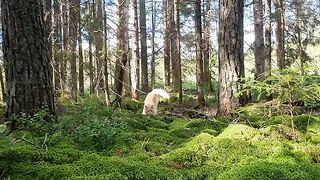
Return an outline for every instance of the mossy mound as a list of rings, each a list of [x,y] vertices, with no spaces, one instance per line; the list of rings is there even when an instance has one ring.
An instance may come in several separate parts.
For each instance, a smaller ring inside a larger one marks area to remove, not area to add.
[[[319,167],[308,162],[303,162],[297,161],[293,159],[287,158],[273,158],[269,159],[250,159],[234,167],[218,176],[218,179],[232,179],[236,180],[249,179],[306,179],[315,180],[320,177],[320,171]]]

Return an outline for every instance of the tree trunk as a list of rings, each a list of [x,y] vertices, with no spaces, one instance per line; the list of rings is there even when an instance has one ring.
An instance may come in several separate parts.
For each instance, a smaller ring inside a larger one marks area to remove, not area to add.
[[[201,108],[205,106],[204,91],[204,80],[205,82],[204,74],[204,70],[202,52],[202,28],[201,21],[202,23],[201,16],[201,0],[195,0],[194,9],[195,7],[195,22],[196,42],[196,52],[197,78],[198,99],[198,106]]]
[[[168,9],[169,9],[168,2],[168,0],[163,0],[163,18],[164,44],[164,88],[168,88],[170,85],[170,78],[171,80],[170,71],[170,32],[170,25]]]
[[[180,6],[180,0],[175,0],[174,9],[174,19],[175,23],[174,24],[174,29],[176,29],[172,32],[174,35],[173,41],[174,45],[174,49],[172,49],[172,50],[174,54],[172,57],[173,63],[172,62],[173,72],[173,91],[176,96],[177,96],[179,101],[182,101],[182,88],[181,69],[181,55],[180,48],[181,50],[180,43],[180,9],[179,4]]]
[[[115,84],[116,98],[113,103],[115,105],[121,105],[122,95],[124,77],[124,73],[125,69],[128,59],[128,41],[127,43],[128,37],[127,24],[128,24],[127,20],[128,6],[128,0],[118,0],[118,12],[119,18],[118,37],[118,57],[116,61],[115,78]]]
[[[265,27],[264,25],[265,31],[265,54],[264,52],[265,58],[265,78],[267,78],[271,76],[271,50],[272,52],[271,45],[271,9],[271,0],[266,0],[265,3]]]
[[[284,37],[284,30],[285,32],[284,23],[284,11],[283,0],[275,0],[276,16],[275,20],[277,25],[276,28],[277,47],[277,64],[279,69],[284,69],[286,65],[285,60],[285,47],[284,42],[285,44]]]
[[[62,85],[62,91],[64,91],[66,90],[67,78],[67,63],[69,59],[67,58],[68,56],[68,45],[69,29],[68,11],[68,7],[69,1],[67,0],[62,0],[62,8],[63,32],[63,59],[61,63],[60,64],[60,69]]]
[[[176,46],[175,42],[176,38],[175,27],[175,20],[174,16],[175,12],[175,5],[174,0],[169,0],[169,9],[168,7],[169,13],[169,20],[170,24],[169,25],[170,39],[169,37],[170,43],[170,51],[171,63],[171,67],[172,83],[172,88],[174,85],[175,80],[174,71],[174,59]]]
[[[71,93],[72,99],[76,101],[77,99],[77,90],[78,92],[77,85],[77,79],[78,81],[77,74],[77,55],[76,51],[77,51],[76,45],[77,47],[78,31],[78,22],[75,20],[78,19],[78,12],[79,14],[78,6],[79,0],[70,0],[69,19],[69,51],[71,55],[70,59],[71,77],[70,81]]]
[[[152,33],[151,42],[152,51],[151,58],[151,87],[154,88],[155,84],[155,27],[156,21],[155,23],[156,19],[155,18],[157,13],[155,7],[157,2],[155,2],[152,0],[151,0],[152,6],[151,4],[152,8],[152,16],[151,21],[152,19],[151,28]]]
[[[95,67],[93,61],[93,52],[92,48],[93,42],[93,33],[94,29],[92,23],[89,23],[89,33],[88,31],[89,38],[88,36],[89,50],[88,54],[89,56],[89,73],[90,89],[90,93],[91,95],[94,94],[95,85],[94,81],[95,71]],[[94,19],[94,7],[95,5],[94,0],[93,1],[92,3],[89,3],[89,9],[91,20]]]
[[[105,99],[107,106],[110,106],[111,102],[110,103],[110,99],[109,82],[108,63],[108,51],[107,40],[108,36],[107,31],[107,13],[105,9],[106,2],[104,1],[103,5],[104,21],[104,79],[105,77],[104,82]]]
[[[130,15],[132,23],[132,29],[131,33],[132,39],[132,49],[131,68],[131,82],[132,86],[131,91],[132,99],[138,100],[139,96],[138,92],[137,92],[139,77],[139,38],[138,21],[137,4],[137,0],[131,0],[131,12],[130,10],[131,15]]]
[[[96,16],[94,18],[94,28],[95,26],[94,33],[95,50],[96,62],[96,84],[95,91],[98,96],[103,90],[104,85],[103,78],[103,69],[104,71],[103,64],[103,35],[102,37],[103,29],[103,21],[102,0],[96,0],[95,7],[95,14]]]
[[[206,0],[206,4],[205,9],[206,7],[206,13],[204,13],[204,32],[203,45],[204,43],[203,52],[203,59],[204,77],[204,84],[208,92],[213,92],[213,86],[211,80],[211,74],[210,67],[211,69],[210,62],[210,26],[211,18],[212,14],[210,13],[211,11],[211,0]]]
[[[0,85],[2,98],[1,99],[4,103],[6,100],[6,91],[4,83],[3,70],[3,65],[0,65]]]
[[[79,33],[78,38],[78,42],[79,60],[79,92],[80,96],[84,97],[84,63],[83,56],[82,39],[82,35],[81,18],[81,7],[80,0],[78,2],[78,11],[79,9],[78,17],[78,21],[79,25],[78,32]]]
[[[53,115],[55,112],[54,93],[51,61],[51,57],[49,51],[49,44],[45,30],[44,24],[42,2],[37,0],[23,0],[25,1],[1,0],[1,6],[3,29],[2,30],[3,43],[4,63],[6,80],[7,94],[7,111],[6,116],[9,117],[14,114],[26,113],[28,115],[32,115],[42,108],[47,108]],[[11,130],[14,130],[16,126],[16,121],[11,122]]]
[[[53,50],[54,70],[54,82],[56,94],[59,90],[63,89],[62,88],[61,79],[60,66],[63,60],[62,51],[62,28],[61,9],[61,5],[59,0],[54,0],[54,41]]]
[[[244,60],[243,49],[243,12],[244,2],[240,0],[220,0],[219,5],[219,83],[218,114],[223,115],[230,115],[234,114],[236,109],[239,105],[239,100],[235,97],[239,90],[238,82],[243,75],[244,70],[242,68]]]
[[[51,36],[52,32],[52,10],[51,12],[52,7],[52,5],[51,7],[52,1],[50,0],[44,0],[44,19],[45,27],[47,35],[47,38],[49,42],[48,48],[49,52],[49,54],[52,58],[52,34]]]
[[[305,49],[303,46],[301,34],[301,17],[305,16],[303,13],[303,4],[304,4],[303,0],[294,0],[293,2],[295,6],[296,16],[295,29],[295,33],[297,36],[297,47],[298,57],[300,61],[300,66],[301,74],[303,75],[305,74],[304,65],[306,60],[305,59],[304,52],[305,54]]]
[[[263,26],[263,4],[262,0],[254,0],[253,8],[254,16],[254,26],[255,38],[254,47],[255,67],[255,79],[262,81],[264,78],[265,77],[263,73],[264,73],[265,66],[264,53],[264,45]]]
[[[140,34],[141,52],[141,67],[140,65],[141,71],[141,82],[142,90],[144,91],[148,91],[149,86],[148,85],[148,66],[147,59],[148,61],[147,52],[146,27],[146,15],[145,4],[145,0],[140,0]]]

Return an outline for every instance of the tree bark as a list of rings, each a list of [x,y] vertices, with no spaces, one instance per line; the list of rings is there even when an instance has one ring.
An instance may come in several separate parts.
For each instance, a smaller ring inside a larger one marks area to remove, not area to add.
[[[170,25],[168,9],[169,9],[168,2],[168,0],[163,0],[163,18],[164,44],[164,88],[168,88],[170,85],[171,74],[170,71],[170,32]]]
[[[238,85],[240,78],[244,76],[244,71],[243,67],[244,63],[243,46],[243,12],[244,2],[240,0],[220,0],[219,5],[219,83],[218,114],[223,115],[230,115],[234,114],[236,109],[239,105],[240,100],[236,98],[236,95],[239,90],[239,85]]]
[[[78,17],[79,28],[78,29],[78,42],[79,60],[79,95],[83,97],[84,97],[84,63],[83,56],[82,39],[82,33],[81,16],[81,2],[82,1],[78,0],[78,7],[77,9],[79,10]]]
[[[71,77],[70,81],[71,93],[72,99],[76,101],[77,99],[77,90],[78,92],[77,84],[78,80],[77,75],[77,55],[76,51],[77,51],[76,45],[77,47],[78,31],[78,23],[76,20],[78,19],[78,15],[79,11],[78,6],[79,0],[70,0],[69,19],[69,51],[71,55],[70,59]]]
[[[263,73],[264,73],[265,66],[264,53],[264,45],[263,26],[263,4],[262,0],[254,0],[253,8],[254,16],[254,26],[255,38],[254,47],[255,67],[255,79],[262,81],[264,78],[265,77]]]
[[[285,60],[285,51],[284,30],[285,32],[284,23],[284,9],[283,0],[275,0],[276,16],[275,20],[276,22],[276,29],[277,47],[277,64],[279,69],[284,69],[286,65]]]
[[[103,19],[102,0],[96,0],[95,7],[94,28],[95,26],[94,33],[95,50],[96,62],[96,85],[95,89],[96,95],[98,95],[102,92],[103,92],[104,83],[103,78],[104,80],[103,73],[103,69],[104,71],[103,64],[104,66],[103,59],[103,35],[102,37],[103,31]]]
[[[7,94],[6,100],[7,104],[7,118],[14,114],[26,113],[28,115],[32,115],[42,108],[47,108],[50,113],[54,114],[55,112],[54,93],[51,61],[51,57],[49,51],[49,44],[45,30],[42,2],[37,0],[2,0],[1,5],[2,19],[3,27],[2,31],[3,43],[4,63],[6,80]],[[14,130],[16,125],[14,119],[11,123],[11,130]]]
[[[89,58],[89,73],[90,89],[90,93],[91,95],[94,94],[95,86],[94,78],[95,74],[95,68],[93,60],[93,52],[92,48],[93,44],[93,39],[94,41],[93,34],[94,28],[92,23],[89,23],[89,30],[88,35],[89,35],[88,39],[89,47],[89,54],[88,52]],[[94,0],[91,2],[93,3],[89,3],[90,20],[91,19],[92,21],[95,17],[94,7],[95,5]]]
[[[62,85],[62,91],[64,91],[66,90],[67,78],[67,62],[70,60],[66,57],[68,57],[68,45],[69,29],[69,22],[68,9],[69,1],[67,0],[61,0],[62,4],[62,8],[63,32],[63,59],[61,63],[60,64],[60,69]]]
[[[62,89],[61,80],[61,71],[60,67],[63,60],[62,51],[62,28],[61,9],[61,5],[59,0],[54,0],[54,40],[53,49],[54,77],[54,82],[56,94],[57,94],[58,91]]]
[[[148,85],[148,66],[147,59],[148,61],[147,52],[146,27],[146,13],[145,4],[145,0],[140,0],[140,34],[141,52],[141,67],[140,65],[141,71],[141,87],[143,91],[148,91],[149,86]]]
[[[265,49],[264,47],[265,53],[264,52],[265,57],[265,77],[266,79],[270,77],[271,75],[271,50],[272,52],[271,45],[271,9],[271,0],[266,0],[265,3],[265,27],[264,25],[265,31]]]
[[[303,0],[295,0],[293,1],[295,8],[296,19],[295,26],[295,33],[297,36],[297,47],[298,57],[300,61],[300,70],[302,75],[306,74],[305,73],[304,65],[306,60],[304,55],[305,53],[305,47],[303,46],[302,39],[302,34],[301,30],[302,28],[301,21],[302,21],[301,17],[303,17],[303,4],[304,4]]]
[[[130,10],[131,15],[130,15],[132,23],[132,29],[131,33],[132,39],[132,49],[131,68],[131,82],[132,86],[131,91],[132,99],[138,100],[139,96],[138,92],[137,91],[138,87],[139,75],[139,61],[140,63],[139,56],[139,38],[138,21],[137,4],[137,0],[131,0],[131,12]]]
[[[104,16],[104,75],[105,81],[104,79],[105,86],[104,84],[105,95],[105,99],[107,106],[109,106],[111,105],[110,98],[109,81],[108,63],[108,50],[107,41],[108,37],[107,28],[107,13],[105,9],[106,8],[103,8]],[[105,7],[106,1],[105,3],[105,0],[102,2],[104,2],[103,7]]]
[[[48,48],[49,54],[52,58],[52,9],[51,11],[52,7],[52,5],[51,7],[52,1],[50,0],[44,0],[44,19],[45,27],[47,35],[47,38],[49,42]]]
[[[206,0],[206,3],[204,17],[204,31],[203,46],[204,44],[203,51],[203,59],[204,77],[205,77],[204,82],[205,89],[210,93],[214,91],[213,88],[212,81],[211,83],[211,78],[210,53],[210,29],[211,15],[212,17],[211,10],[211,0]]]
[[[5,87],[4,83],[5,85],[3,74],[3,68],[4,70],[3,65],[0,65],[0,85],[2,98],[1,99],[4,103],[6,100],[6,91]]]
[[[202,23],[201,12],[201,0],[195,0],[194,9],[195,7],[195,22],[196,42],[196,52],[197,78],[198,99],[198,106],[201,108],[205,106],[204,91],[204,80],[205,82],[204,74],[204,70],[202,52],[203,48],[202,47],[203,43],[202,34],[202,28],[201,21]]]
[[[152,33],[151,38],[151,45],[152,49],[151,58],[151,87],[154,88],[155,84],[155,28],[156,20],[155,16],[157,13],[155,7],[157,2],[155,2],[152,0],[151,0],[152,6],[152,14],[151,21],[152,19],[151,25],[151,29]]]
[[[119,18],[118,39],[118,57],[116,62],[115,77],[115,84],[116,98],[113,102],[114,105],[121,105],[122,98],[122,94],[124,77],[124,73],[125,69],[128,59],[128,41],[127,43],[128,37],[127,24],[128,24],[127,20],[128,6],[128,0],[118,0],[118,12]]]
[[[173,91],[175,95],[176,96],[177,96],[179,101],[182,101],[182,88],[181,69],[181,55],[180,48],[181,50],[180,43],[180,0],[175,0],[174,9],[174,30],[172,33],[174,34],[173,38],[174,48],[172,49],[173,53],[172,59],[173,77]]]

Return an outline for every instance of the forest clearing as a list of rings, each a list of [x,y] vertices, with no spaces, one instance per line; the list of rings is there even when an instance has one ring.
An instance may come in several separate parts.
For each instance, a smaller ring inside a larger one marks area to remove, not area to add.
[[[147,180],[164,179],[210,179],[219,180],[232,179],[236,180],[259,179],[304,179],[317,180],[320,176],[320,1],[304,0],[221,0],[217,1],[207,0],[56,0],[1,0],[1,23],[2,29],[0,67],[0,179],[143,179]]]

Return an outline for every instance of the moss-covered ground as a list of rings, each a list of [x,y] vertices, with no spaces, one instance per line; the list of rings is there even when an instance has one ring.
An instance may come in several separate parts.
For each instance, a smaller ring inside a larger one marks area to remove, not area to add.
[[[291,120],[284,116],[275,116],[269,119],[264,117],[244,115],[241,121],[235,124],[223,118],[191,119],[180,118],[169,115],[149,116],[141,115],[142,103],[127,101],[123,110],[114,110],[104,106],[94,99],[84,99],[77,104],[63,103],[59,108],[60,114],[57,122],[46,122],[41,119],[41,114],[31,119],[24,117],[17,119],[22,125],[19,130],[9,135],[5,135],[5,126],[0,126],[0,179],[152,179],[276,179],[320,179],[320,117],[307,115],[294,116],[295,130],[292,132]]]

